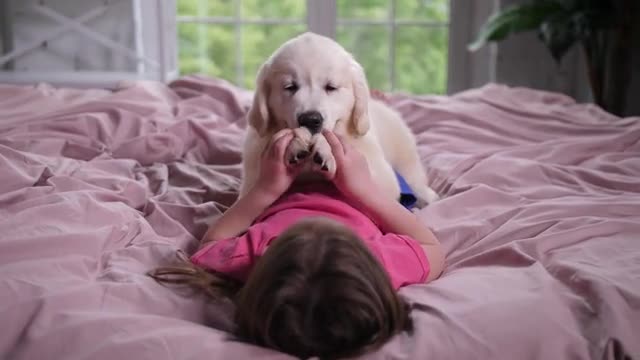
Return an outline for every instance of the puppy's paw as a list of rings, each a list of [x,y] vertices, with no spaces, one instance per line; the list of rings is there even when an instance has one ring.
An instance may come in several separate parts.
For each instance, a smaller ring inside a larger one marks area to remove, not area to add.
[[[435,202],[439,200],[440,198],[440,197],[431,187],[427,187],[426,190],[426,199],[430,204]]]
[[[296,165],[305,161],[311,154],[310,149],[312,145],[311,141],[312,137],[310,132],[305,128],[297,128],[293,130],[294,132],[294,137],[291,141],[287,149],[286,154],[286,158],[288,163],[292,165]]]
[[[432,204],[440,199],[440,196],[430,187],[425,185],[418,188],[417,192],[416,190],[417,197],[416,208],[423,208],[427,206]]]
[[[331,148],[323,134],[317,134],[312,137],[312,169],[316,171],[321,172],[331,178],[335,175],[336,167],[336,162],[331,150]]]

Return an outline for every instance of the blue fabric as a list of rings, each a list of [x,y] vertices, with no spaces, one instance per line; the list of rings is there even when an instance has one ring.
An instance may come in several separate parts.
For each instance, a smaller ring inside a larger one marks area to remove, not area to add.
[[[412,190],[401,175],[395,172],[397,178],[400,186],[400,197],[399,201],[402,205],[408,209],[410,209],[414,207],[417,201],[417,197],[415,195]]]

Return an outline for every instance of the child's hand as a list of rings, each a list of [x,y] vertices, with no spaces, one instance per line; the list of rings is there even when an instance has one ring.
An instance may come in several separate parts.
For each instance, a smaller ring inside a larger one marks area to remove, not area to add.
[[[262,154],[259,177],[254,189],[258,190],[276,198],[280,197],[285,192],[286,192],[297,176],[301,169],[299,166],[288,166],[285,157],[286,150],[294,136],[292,129],[283,129],[274,135]]]
[[[371,176],[367,161],[363,154],[353,147],[340,139],[337,135],[330,131],[325,131],[322,132],[330,146],[336,162],[336,169],[335,174],[332,180],[336,187],[344,194],[355,199],[360,199],[365,196],[370,196],[375,193],[376,187]]]

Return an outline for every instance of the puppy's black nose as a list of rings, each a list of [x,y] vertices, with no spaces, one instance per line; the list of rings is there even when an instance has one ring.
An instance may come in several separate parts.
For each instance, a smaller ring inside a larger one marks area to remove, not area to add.
[[[308,111],[303,113],[299,114],[297,118],[299,126],[305,127],[312,133],[317,133],[321,130],[323,121],[323,116],[317,111]]]

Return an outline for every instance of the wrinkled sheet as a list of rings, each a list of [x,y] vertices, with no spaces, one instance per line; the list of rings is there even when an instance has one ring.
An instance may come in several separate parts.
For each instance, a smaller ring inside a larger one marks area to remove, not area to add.
[[[146,271],[172,261],[177,248],[191,253],[210,222],[234,201],[239,182],[244,116],[253,94],[216,79],[185,77],[167,86],[150,82],[133,83],[117,91],[56,89],[45,85],[34,87],[0,86],[0,315],[3,325],[0,337],[0,359],[240,359],[261,356],[273,359],[289,358],[283,354],[233,341],[224,330],[230,328],[230,303],[209,304],[201,296],[164,287],[144,275]],[[448,267],[441,279],[431,284],[407,287],[400,292],[413,304],[414,334],[400,334],[379,351],[362,358],[384,359],[622,359],[625,355],[640,358],[640,118],[620,119],[557,94],[493,85],[447,97],[394,95],[390,99],[417,135],[419,150],[435,188],[444,198],[418,213],[422,220],[434,229],[448,252]]]

